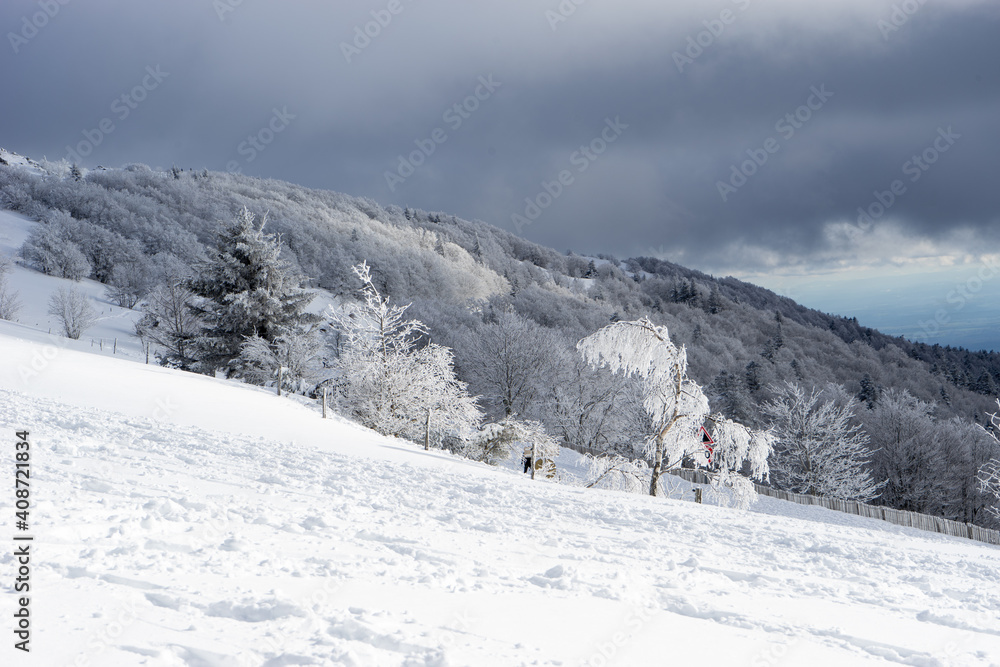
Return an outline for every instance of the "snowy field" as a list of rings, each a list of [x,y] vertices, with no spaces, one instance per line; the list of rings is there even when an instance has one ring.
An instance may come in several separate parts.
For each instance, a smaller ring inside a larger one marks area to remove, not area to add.
[[[1000,665],[1000,548],[763,498],[752,512],[528,480],[513,470],[490,468],[378,436],[340,419],[322,420],[315,406],[246,386],[20,339],[17,325],[0,324],[0,426],[11,443],[16,429],[31,429],[32,452],[32,654],[14,651],[9,629],[1,663],[22,665],[685,665]],[[10,625],[14,607],[12,549],[3,549],[3,617]],[[14,532],[12,493],[0,496],[7,538]],[[560,462],[570,475],[572,455]]]

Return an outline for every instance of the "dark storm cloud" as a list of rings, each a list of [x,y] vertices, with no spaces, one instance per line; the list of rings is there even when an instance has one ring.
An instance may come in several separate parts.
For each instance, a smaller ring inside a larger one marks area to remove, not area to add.
[[[560,2],[461,3],[408,0],[347,3],[210,0],[170,3],[6,1],[0,11],[3,106],[0,146],[53,160],[93,143],[86,166],[142,161],[160,167],[226,168],[479,219],[514,230],[511,216],[534,212],[524,200],[559,193],[521,233],[559,249],[623,254],[663,253],[713,271],[754,269],[762,255],[740,250],[752,246],[787,262],[807,261],[830,251],[829,223],[852,222],[899,178],[907,186],[877,225],[892,219],[907,234],[935,237],[966,225],[986,239],[997,224],[1000,196],[995,186],[1000,110],[1000,14],[993,3],[925,4],[884,38],[876,21],[890,18],[893,3],[724,1],[677,9],[652,2],[563,2],[565,22],[554,17]],[[717,183],[766,146],[778,149],[724,202]],[[960,137],[913,183],[903,166],[949,130]],[[775,124],[809,101],[814,89],[833,91],[800,127]],[[616,120],[621,134],[593,161],[582,151]],[[421,148],[428,154],[410,176],[387,183],[386,173],[409,174],[398,160]],[[678,71],[676,54],[689,48],[689,37],[708,44]],[[47,6],[51,15],[30,39],[27,23]],[[152,87],[147,67],[169,73]],[[571,173],[572,183],[556,188],[561,171]],[[480,76],[498,83],[485,93]],[[111,133],[100,130],[104,118],[115,126]]]

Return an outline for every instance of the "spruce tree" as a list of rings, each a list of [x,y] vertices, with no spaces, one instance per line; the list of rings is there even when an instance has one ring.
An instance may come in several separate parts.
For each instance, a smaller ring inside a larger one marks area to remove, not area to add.
[[[265,233],[266,215],[258,225],[252,212],[245,208],[234,219],[220,230],[215,251],[200,275],[190,282],[190,289],[198,299],[192,310],[205,323],[205,328],[195,341],[195,349],[202,370],[209,373],[223,368],[227,375],[240,372],[239,358],[242,346],[247,339],[257,336],[272,344],[279,336],[318,319],[303,312],[313,295],[301,289],[300,279],[290,275],[287,266],[280,258],[280,240],[277,235]]]

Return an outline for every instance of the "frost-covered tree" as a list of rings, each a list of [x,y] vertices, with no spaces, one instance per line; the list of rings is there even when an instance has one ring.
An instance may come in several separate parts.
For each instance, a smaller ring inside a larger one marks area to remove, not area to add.
[[[645,460],[627,457],[617,454],[601,456],[587,456],[589,467],[587,488],[596,488],[621,491],[632,493],[640,493],[648,489],[650,470]]]
[[[635,400],[635,380],[612,374],[605,369],[595,369],[574,353],[569,359],[561,359],[563,370],[552,386],[548,397],[546,421],[565,443],[582,447],[591,451],[612,451],[622,454],[634,454],[634,445],[649,429],[640,401]]]
[[[152,277],[146,263],[142,261],[125,261],[114,266],[105,293],[108,298],[122,308],[132,309],[147,295],[154,286]]]
[[[56,317],[68,338],[79,339],[83,332],[92,326],[98,319],[97,313],[84,293],[80,291],[75,287],[61,287],[50,297],[48,313]]]
[[[949,492],[942,471],[945,466],[932,415],[933,405],[916,398],[904,390],[889,389],[882,394],[872,410],[862,411],[861,416],[873,449],[873,474],[875,478],[888,480],[878,501],[894,508],[930,514],[940,513]]]
[[[64,227],[54,220],[34,226],[21,248],[20,252],[25,261],[45,274],[78,281],[89,276],[92,270],[90,262],[81,250],[70,238]]]
[[[0,255],[0,319],[5,320],[14,320],[20,310],[21,304],[19,297],[19,293],[11,288],[8,280],[9,276],[12,271],[12,263],[8,257]]]
[[[174,275],[166,278],[165,282],[151,292],[146,298],[143,309],[144,315],[135,325],[135,333],[145,345],[151,343],[157,345],[161,364],[186,370],[192,370],[198,361],[195,355],[195,341],[201,329],[201,323],[192,310],[194,295],[187,287],[185,279]]]
[[[877,483],[872,478],[869,464],[871,453],[868,447],[869,438],[859,425],[852,425],[856,404],[854,399],[839,407],[834,399],[824,400],[823,393],[813,388],[808,394],[796,383],[786,382],[783,386],[772,388],[777,397],[763,406],[764,411],[772,420],[771,428],[776,438],[774,454],[771,459],[770,467],[778,484],[784,489],[794,492],[867,502],[878,496],[884,483]]]
[[[652,458],[649,489],[650,495],[657,495],[661,473],[680,465],[686,456],[698,454],[703,450],[699,429],[710,415],[709,404],[700,386],[687,376],[687,353],[683,346],[678,348],[670,340],[667,329],[644,319],[634,321],[619,321],[581,340],[577,347],[588,362],[596,366],[607,366],[612,372],[637,376],[641,381],[643,404],[653,424],[653,432],[647,443],[646,454]],[[773,436],[768,432],[753,431],[721,416],[713,417],[716,446],[716,472],[713,483],[733,489],[738,504],[745,507],[754,495],[752,483],[740,473],[747,467],[752,478],[762,480],[768,476],[767,458],[771,451]]]
[[[993,497],[994,501],[993,505],[987,508],[988,512],[995,517],[995,519],[1000,520],[1000,459],[991,459],[980,468],[978,472],[977,477],[982,492]]]
[[[996,521],[1000,523],[1000,458],[993,458],[981,466],[977,473],[977,479],[980,491],[993,498],[993,505],[986,508],[987,512],[993,516]],[[1000,414],[994,413],[989,416],[992,429],[988,432],[996,442],[997,438],[996,432],[1000,427]],[[1000,399],[997,404],[1000,406]]]
[[[364,262],[353,269],[361,282],[364,301],[359,307],[337,311],[331,307],[327,314],[343,332],[344,351],[336,363],[342,400],[352,416],[366,426],[384,434],[420,441],[440,443],[447,435],[464,439],[482,418],[474,400],[468,393],[465,384],[455,377],[451,349],[432,343],[419,348],[418,343],[427,333],[423,323],[404,317],[408,306],[391,306],[387,296],[382,296],[373,283],[368,265]]]
[[[538,411],[535,404],[543,390],[546,379],[556,372],[554,357],[556,341],[552,334],[536,323],[524,317],[508,307],[486,323],[467,333],[465,368],[478,392],[489,398],[494,407],[494,415],[507,417],[515,413],[534,416]]]
[[[325,345],[313,329],[304,330],[290,330],[277,336],[270,342],[259,336],[252,336],[244,342],[241,352],[241,361],[246,377],[252,382],[263,384],[281,379],[280,390],[296,393],[304,393],[314,386],[321,368],[321,356]]]
[[[290,274],[280,256],[280,239],[275,235],[265,233],[266,215],[258,225],[253,214],[245,207],[231,223],[224,226],[218,236],[218,247],[199,276],[190,281],[190,290],[199,298],[192,310],[206,324],[194,342],[202,369],[208,372],[222,368],[228,374],[241,373],[239,360],[243,343],[249,337],[258,336],[269,342],[290,329],[309,323],[314,318],[303,311],[313,296],[300,287],[301,281]]]

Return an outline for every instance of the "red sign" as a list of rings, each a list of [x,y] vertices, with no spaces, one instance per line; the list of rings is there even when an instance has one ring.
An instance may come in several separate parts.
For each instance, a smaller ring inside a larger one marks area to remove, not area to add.
[[[703,425],[700,429],[702,436],[702,443],[705,449],[705,456],[709,463],[711,463],[714,452],[714,441]]]

